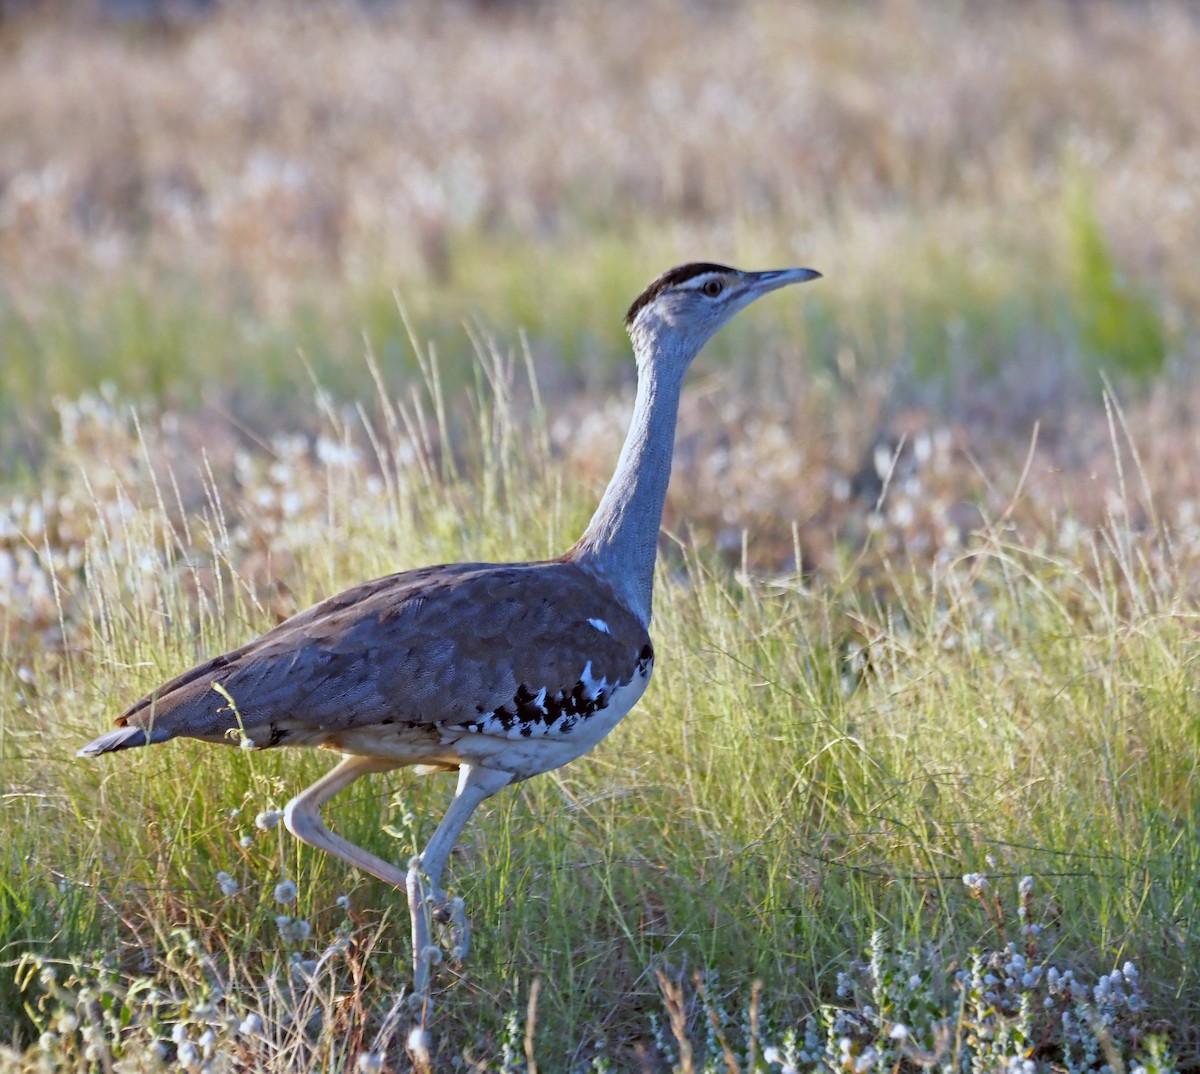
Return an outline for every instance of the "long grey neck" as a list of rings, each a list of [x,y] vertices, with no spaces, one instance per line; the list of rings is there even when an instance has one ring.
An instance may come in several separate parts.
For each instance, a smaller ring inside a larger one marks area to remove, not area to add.
[[[690,356],[673,356],[671,361],[650,360],[648,352],[656,342],[635,336],[639,373],[637,394],[630,426],[615,472],[588,527],[573,550],[573,559],[602,576],[646,627],[651,620],[654,567],[663,508],[670,477],[677,415],[683,380]]]

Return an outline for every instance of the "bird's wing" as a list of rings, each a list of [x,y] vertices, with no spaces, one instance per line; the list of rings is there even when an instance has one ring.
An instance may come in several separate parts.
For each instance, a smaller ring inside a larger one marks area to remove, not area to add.
[[[275,745],[277,726],[331,733],[380,723],[466,725],[488,714],[523,718],[558,706],[580,705],[596,697],[597,685],[625,683],[653,657],[648,634],[641,622],[618,602],[606,585],[572,562],[552,561],[544,563],[497,565],[464,564],[407,572],[354,587],[298,614],[247,645],[197,666],[140,700],[117,720],[119,726],[147,731],[140,741],[115,742],[113,748],[180,736],[216,739],[241,731],[260,745]]]

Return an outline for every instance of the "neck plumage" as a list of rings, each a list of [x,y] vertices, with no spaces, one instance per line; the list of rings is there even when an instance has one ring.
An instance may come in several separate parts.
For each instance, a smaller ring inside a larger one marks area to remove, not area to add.
[[[630,427],[614,474],[591,521],[570,555],[575,561],[599,574],[647,627],[651,619],[653,579],[658,535],[671,469],[677,415],[684,373],[690,356],[673,356],[671,361],[651,360],[649,352],[658,341],[637,333],[634,340],[639,372],[637,394]]]

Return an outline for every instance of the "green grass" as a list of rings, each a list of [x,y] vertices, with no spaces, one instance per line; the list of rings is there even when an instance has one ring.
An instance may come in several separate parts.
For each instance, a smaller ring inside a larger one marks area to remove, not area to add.
[[[445,1047],[494,1054],[509,1015],[542,980],[536,1031],[544,1056],[583,1056],[597,1039],[627,1060],[661,1004],[655,968],[705,968],[740,990],[759,977],[771,1017],[786,1025],[831,996],[838,975],[880,930],[897,943],[960,953],[1001,938],[960,880],[964,873],[1036,877],[1055,961],[1096,974],[1133,959],[1154,1009],[1182,1030],[1197,1023],[1200,863],[1193,840],[1199,736],[1190,714],[1196,619],[1168,574],[1147,572],[1120,532],[1081,545],[1074,559],[1017,546],[987,528],[933,573],[885,568],[867,590],[850,562],[842,579],[736,578],[699,548],[669,549],[658,588],[654,632],[662,660],[644,704],[588,759],[499,795],[475,817],[449,870],[449,885],[466,899],[478,941],[463,976],[440,976],[438,1035]],[[378,415],[382,481],[370,459],[319,461],[302,450],[242,471],[235,503],[213,474],[208,505],[182,518],[170,510],[171,484],[142,475],[122,490],[133,505],[91,539],[80,586],[60,567],[66,648],[45,650],[8,635],[0,659],[0,746],[9,838],[1,897],[8,1033],[29,1041],[23,1006],[37,994],[12,986],[17,955],[98,958],[113,973],[149,974],[166,993],[203,994],[205,973],[175,965],[180,928],[254,1001],[291,950],[315,954],[347,924],[371,950],[355,1000],[381,1015],[409,972],[404,909],[397,894],[280,834],[255,831],[254,814],[281,804],[328,765],[313,755],[245,752],[185,742],[86,763],[70,756],[115,710],[202,655],[233,646],[288,612],[358,579],[425,562],[543,556],[579,529],[592,503],[588,490],[561,487],[541,428],[484,358],[501,391],[483,395],[453,474],[420,455],[403,468],[387,462],[411,439]],[[431,831],[449,796],[449,780],[394,776],[359,784],[327,809],[333,825],[378,854],[403,862]],[[298,882],[297,915],[312,924],[312,940],[290,946],[280,940],[270,891],[284,877]],[[310,496],[304,511],[254,530],[259,491],[280,480]],[[264,533],[286,572],[248,570]],[[239,895],[223,898],[216,878],[224,870],[239,884]],[[345,442],[350,430],[327,423],[328,441]]]

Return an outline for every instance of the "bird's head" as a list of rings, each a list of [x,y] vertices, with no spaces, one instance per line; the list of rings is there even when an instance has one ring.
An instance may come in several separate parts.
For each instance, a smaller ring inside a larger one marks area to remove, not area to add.
[[[708,340],[738,312],[762,295],[784,286],[819,278],[821,274],[811,269],[799,268],[765,271],[744,271],[715,263],[697,262],[674,267],[653,281],[632,304],[625,318],[625,324],[640,359],[650,353],[672,356],[686,366]]]

